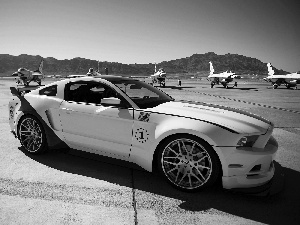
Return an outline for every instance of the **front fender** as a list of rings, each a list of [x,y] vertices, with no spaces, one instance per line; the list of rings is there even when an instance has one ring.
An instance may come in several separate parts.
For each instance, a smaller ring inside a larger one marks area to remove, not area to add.
[[[221,162],[224,161],[224,155],[217,146],[221,146],[232,145],[232,140],[238,139],[236,133],[232,133],[224,128],[218,126],[204,121],[196,120],[191,118],[179,117],[172,115],[154,115],[152,114],[150,118],[155,122],[153,138],[150,144],[138,146],[133,145],[131,151],[131,157],[137,164],[141,166],[148,171],[152,171],[152,169],[155,152],[158,151],[159,144],[167,138],[173,135],[178,134],[189,134],[200,138],[208,143],[214,149],[218,156]]]
[[[225,140],[232,140],[232,136],[238,136],[235,134],[233,134],[228,131],[217,126],[206,122],[187,118],[180,117],[178,118],[171,118],[163,123],[157,126],[155,133],[156,142],[154,147],[153,145],[153,149],[157,150],[157,148],[162,141],[169,137],[173,135],[180,134],[189,134],[198,137],[206,142],[214,149],[218,156],[221,162],[224,160],[224,155],[217,146],[224,145],[229,145],[229,141],[226,142]]]
[[[238,142],[240,134],[234,133],[221,126],[204,121],[199,120],[190,118],[169,116],[170,117],[157,125],[155,132],[155,139],[157,143],[159,143],[168,136],[180,133],[184,133],[193,135],[198,137],[202,139],[212,146],[212,147],[217,146],[232,146],[234,142]]]

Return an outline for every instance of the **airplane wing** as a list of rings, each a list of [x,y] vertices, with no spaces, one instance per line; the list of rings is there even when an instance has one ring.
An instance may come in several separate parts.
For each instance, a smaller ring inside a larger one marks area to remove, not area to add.
[[[227,78],[231,75],[221,74],[213,74],[208,76],[210,78]]]
[[[11,76],[18,76],[18,72],[14,72]]]
[[[147,76],[130,76],[130,78],[149,78],[149,76],[145,75]]]
[[[299,80],[300,78],[300,74],[294,73],[286,75],[286,78],[294,79]]]
[[[35,71],[32,73],[32,76],[43,76],[43,74]]]

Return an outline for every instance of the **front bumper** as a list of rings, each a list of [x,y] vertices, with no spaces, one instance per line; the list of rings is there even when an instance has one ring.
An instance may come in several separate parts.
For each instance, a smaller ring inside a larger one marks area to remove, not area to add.
[[[275,155],[278,149],[278,143],[272,136],[263,148],[246,148],[242,149],[232,148],[223,148],[222,151],[224,154],[223,175],[222,180],[224,189],[245,188],[252,188],[261,186],[267,184],[273,177],[275,173],[275,169],[274,162]]]
[[[258,187],[246,188],[235,188],[228,190],[228,191],[236,193],[248,194],[249,195],[261,196],[265,197],[266,196],[271,196],[275,195],[279,193],[284,189],[285,183],[285,175],[282,167],[279,163],[275,162],[274,163],[275,173],[271,180],[263,185],[257,186]]]
[[[267,183],[271,180],[274,175],[275,171],[274,163],[272,161],[269,168],[269,170],[263,173],[252,174],[244,175],[222,177],[223,187],[223,188],[227,189],[240,188],[250,188],[262,185]]]

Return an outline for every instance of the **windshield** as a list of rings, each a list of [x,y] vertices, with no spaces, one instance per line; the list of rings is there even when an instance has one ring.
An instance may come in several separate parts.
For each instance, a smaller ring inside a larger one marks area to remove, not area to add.
[[[116,80],[109,80],[127,95],[130,97],[135,104],[141,109],[150,108],[154,107],[166,102],[173,101],[174,99],[165,93],[154,87],[144,82],[137,80],[126,79],[122,80],[123,79],[120,79]]]

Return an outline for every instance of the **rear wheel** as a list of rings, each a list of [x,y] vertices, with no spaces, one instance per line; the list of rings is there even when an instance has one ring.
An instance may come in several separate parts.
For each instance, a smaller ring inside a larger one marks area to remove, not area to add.
[[[176,135],[166,140],[159,149],[158,159],[158,168],[160,172],[167,180],[170,183],[177,188],[184,191],[196,191],[214,184],[219,176],[220,168],[220,164],[216,154],[209,144],[196,137],[188,135]]]
[[[25,149],[27,151],[33,154],[39,154],[45,151],[47,148],[46,138],[44,130],[41,123],[34,117],[30,115],[28,115],[23,117],[19,123],[18,130],[18,137],[22,145]]]

